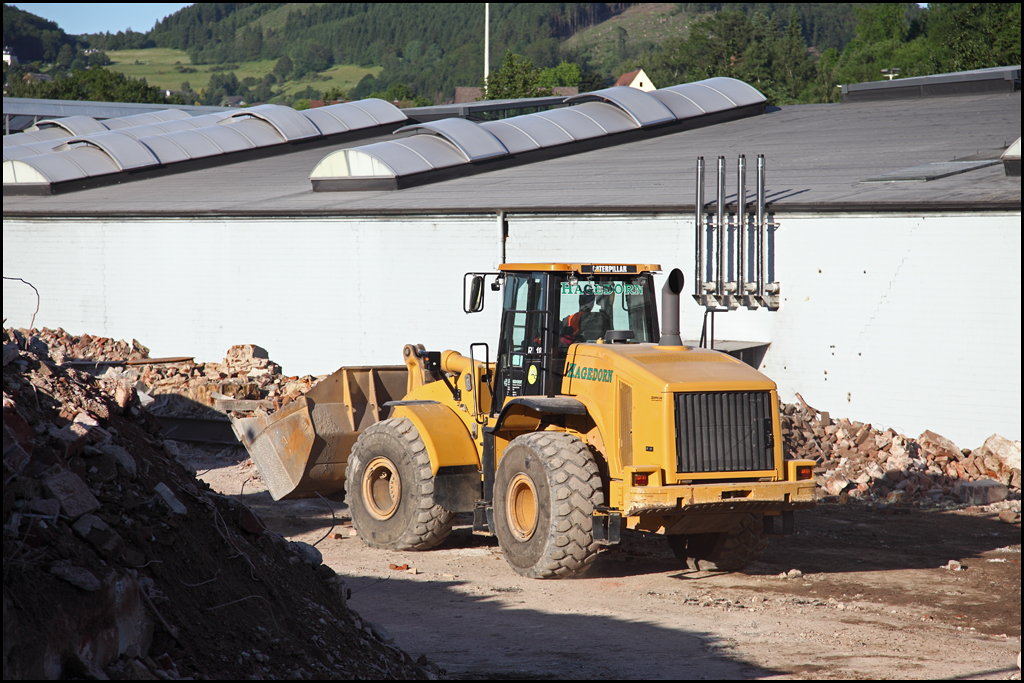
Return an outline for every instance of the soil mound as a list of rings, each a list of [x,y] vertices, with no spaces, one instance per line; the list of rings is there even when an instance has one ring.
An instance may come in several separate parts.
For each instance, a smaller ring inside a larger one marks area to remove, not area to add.
[[[392,639],[383,629],[367,623],[345,605],[348,591],[343,579],[321,562],[320,553],[312,545],[290,542],[266,530],[259,518],[239,502],[212,492],[164,447],[157,420],[141,407],[134,383],[125,377],[96,378],[63,363],[69,351],[82,358],[82,338],[61,337],[61,344],[49,344],[35,336],[3,330],[3,457],[4,678],[292,678],[437,678],[444,674],[424,657],[417,660],[391,645]],[[141,345],[107,340],[116,358],[147,357]]]

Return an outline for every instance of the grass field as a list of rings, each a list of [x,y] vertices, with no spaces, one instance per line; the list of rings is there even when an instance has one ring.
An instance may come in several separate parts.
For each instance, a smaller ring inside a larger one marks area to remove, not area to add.
[[[145,78],[149,84],[165,89],[180,90],[182,82],[187,81],[196,92],[207,85],[213,72],[220,70],[216,65],[192,65],[187,52],[166,48],[150,48],[141,50],[112,51],[107,53],[113,63],[108,68],[134,78]],[[352,88],[367,74],[378,75],[382,67],[362,67],[350,65],[337,65],[314,76],[308,76],[298,81],[289,81],[282,85],[274,85],[275,91],[283,90],[287,95],[310,86],[322,92],[330,87],[338,87],[346,91]],[[263,60],[239,63],[234,71],[239,80],[252,76],[259,80],[272,71],[277,60]],[[195,69],[196,73],[183,73],[176,70],[176,66]]]
[[[694,19],[685,12],[677,11],[676,3],[644,3],[630,8],[606,21],[578,32],[566,41],[565,47],[577,50],[589,58],[592,64],[611,69],[618,60],[618,33],[615,28],[620,27],[627,32],[626,45],[633,48],[645,44],[660,44],[668,39],[685,35],[688,26]]]

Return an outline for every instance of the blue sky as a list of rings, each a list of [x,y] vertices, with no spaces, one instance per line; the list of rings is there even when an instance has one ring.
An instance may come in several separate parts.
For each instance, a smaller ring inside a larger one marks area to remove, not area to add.
[[[118,32],[130,28],[138,32],[146,32],[152,28],[157,21],[193,3],[18,3],[10,3],[23,10],[57,23],[65,32],[75,35],[86,33]]]

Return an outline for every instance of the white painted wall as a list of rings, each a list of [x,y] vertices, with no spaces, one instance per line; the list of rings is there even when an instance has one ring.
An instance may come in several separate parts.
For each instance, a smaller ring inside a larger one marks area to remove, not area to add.
[[[489,291],[486,312],[468,317],[461,310],[463,272],[494,269],[501,255],[494,215],[477,217],[199,220],[4,220],[4,276],[28,279],[40,289],[42,302],[36,325],[142,341],[157,355],[193,355],[200,360],[219,360],[231,344],[252,342],[264,346],[288,374],[325,374],[344,364],[399,364],[402,344],[415,341],[432,349],[455,348],[467,353],[471,340],[496,344],[499,298]],[[717,315],[717,339],[772,342],[761,369],[778,383],[784,401],[799,393],[814,407],[915,435],[930,428],[966,447],[978,447],[991,433],[1021,439],[1021,350],[1020,213],[962,216],[778,216],[776,269],[784,300],[780,311],[740,311]],[[508,261],[655,262],[693,276],[693,220],[676,216],[511,216],[506,247]],[[27,327],[36,301],[26,285],[4,280],[3,315],[9,325]],[[686,340],[700,337],[703,310],[684,296],[681,331]]]
[[[782,287],[783,304],[778,312],[740,310],[716,316],[716,339],[772,342],[760,368],[778,383],[783,400],[793,401],[797,391],[813,407],[917,436],[927,428],[943,434],[963,447],[977,447],[994,432],[1012,439],[1021,439],[1021,214],[997,214],[906,216],[852,215],[777,215],[774,268]],[[687,295],[693,292],[694,237],[693,220],[677,217],[511,216],[508,261],[659,262],[666,269],[681,267],[687,279]],[[700,339],[703,310],[688,295],[682,302],[681,329],[683,339]]]
[[[254,343],[264,347],[287,374],[324,374],[344,365],[401,364],[404,343],[422,343],[430,349],[469,347],[466,340],[496,342],[500,300],[492,296],[484,313],[471,316],[462,313],[462,274],[468,270],[492,271],[500,261],[499,231],[494,216],[433,219],[127,220],[4,220],[3,275],[26,279],[40,289],[41,303],[35,325],[129,340],[133,338],[150,347],[152,356],[194,355],[199,360],[222,360],[231,344]],[[28,286],[4,279],[3,315],[8,325],[27,328],[37,301]]]

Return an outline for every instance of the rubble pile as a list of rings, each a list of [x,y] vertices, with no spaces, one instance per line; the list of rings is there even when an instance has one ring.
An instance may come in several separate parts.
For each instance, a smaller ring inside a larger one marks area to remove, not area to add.
[[[134,386],[146,406],[155,414],[167,416],[203,415],[214,417],[213,410],[223,413],[236,409],[250,415],[276,411],[310,390],[320,378],[311,376],[285,376],[280,365],[270,360],[266,350],[254,344],[235,345],[229,349],[223,362],[195,362],[193,358],[151,359],[148,349],[134,339],[131,344],[102,337],[70,335],[62,329],[44,330],[20,330],[11,332],[35,345],[34,351],[49,355],[57,364],[88,365],[107,380]],[[179,396],[187,400],[173,400]]]
[[[382,629],[365,622],[346,606],[348,590],[312,545],[291,542],[267,530],[260,519],[239,501],[213,493],[176,461],[159,436],[159,423],[140,403],[139,394],[126,378],[98,378],[57,362],[89,355],[147,356],[143,346],[94,338],[19,334],[3,330],[3,558],[4,678],[174,679],[179,678],[436,678],[442,673],[424,657],[417,661],[391,645],[393,639]]]
[[[828,412],[818,411],[802,402],[795,404],[783,404],[780,417],[786,458],[816,459],[816,482],[823,495],[888,503],[909,502],[985,505],[1003,501],[1012,491],[1019,500],[1021,484],[1021,444],[993,434],[980,448],[972,450],[961,449],[948,439],[928,430],[915,439],[890,429],[880,430],[866,424],[846,419],[833,420]]]

